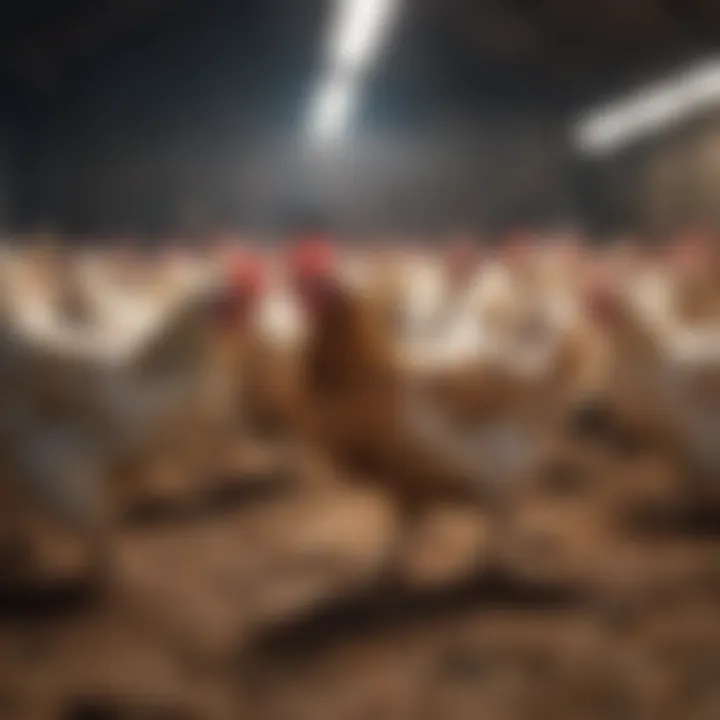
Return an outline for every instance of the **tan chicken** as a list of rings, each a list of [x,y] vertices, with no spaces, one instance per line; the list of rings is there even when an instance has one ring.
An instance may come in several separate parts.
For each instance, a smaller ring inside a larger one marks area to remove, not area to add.
[[[670,258],[675,285],[675,294],[679,315],[682,320],[691,323],[713,321],[717,323],[720,319],[720,251],[718,243],[702,235],[683,235],[671,249]]]
[[[371,278],[372,292],[378,305],[381,314],[387,323],[392,332],[398,332],[405,327],[408,317],[408,299],[411,292],[411,274],[410,269],[415,259],[408,251],[403,252],[396,248],[384,248],[373,250],[367,260],[367,267]]]
[[[713,438],[717,437],[717,418],[720,411],[720,397],[717,393],[717,378],[720,365],[720,332],[715,328],[700,332],[691,328],[676,328],[671,333],[664,327],[645,322],[635,311],[628,296],[606,279],[604,284],[596,286],[589,294],[590,318],[602,339],[603,358],[593,379],[598,380],[591,405],[594,425],[613,440],[613,446],[619,449],[642,447],[662,457],[675,468],[684,484],[685,500],[699,489],[691,483],[699,475],[706,480],[717,476],[720,461]]]
[[[573,341],[533,357],[518,358],[518,363],[485,361],[477,345],[473,356],[466,347],[455,356],[435,354],[435,348],[401,347],[378,319],[378,309],[370,298],[353,292],[334,275],[332,257],[327,248],[311,248],[297,256],[294,281],[310,324],[308,342],[302,359],[299,415],[306,438],[326,452],[349,476],[381,485],[394,498],[402,518],[408,522],[438,503],[479,503],[495,512],[537,460],[545,434],[557,412],[566,378],[573,376],[579,359]]]
[[[247,253],[236,252],[223,258],[220,277],[215,280],[217,285],[212,313],[209,317],[208,340],[206,363],[207,397],[218,420],[224,416],[230,430],[238,427],[242,399],[243,371],[249,331],[257,305],[265,290],[265,275],[263,266],[259,259]]]
[[[420,336],[433,332],[443,320],[442,313],[447,294],[447,288],[442,266],[429,254],[416,254],[393,263],[387,267],[387,280],[394,288],[396,304],[394,328],[403,335]]]
[[[322,445],[336,461],[369,476],[383,473],[379,482],[389,485],[403,508],[414,508],[434,497],[469,497],[478,494],[474,479],[463,472],[444,467],[408,432],[403,399],[405,383],[395,357],[392,339],[377,320],[376,309],[371,302],[342,286],[333,274],[332,261],[324,248],[309,248],[297,256],[294,277],[296,288],[310,323],[308,342],[301,364],[302,384],[299,411],[303,429],[314,442]]]
[[[472,286],[466,301],[473,306],[473,311],[488,330],[503,343],[513,344],[517,339],[521,339],[536,325],[537,317],[545,311],[541,306],[543,288],[536,246],[528,242],[518,240],[510,244],[492,258],[487,260]]]
[[[242,352],[242,409],[245,420],[252,426],[254,432],[286,437],[294,430],[296,400],[299,382],[299,362],[305,338],[305,321],[297,303],[286,282],[278,264],[271,267],[263,296],[259,297],[247,331]]]

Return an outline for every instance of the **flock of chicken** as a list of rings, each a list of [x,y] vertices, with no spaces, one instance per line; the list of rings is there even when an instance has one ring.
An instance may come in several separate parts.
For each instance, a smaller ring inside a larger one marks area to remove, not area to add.
[[[636,242],[597,248],[572,238],[524,237],[494,249],[459,243],[433,250],[404,247],[355,250],[312,238],[280,251],[233,247],[197,255],[179,250],[150,258],[107,250],[63,252],[40,246],[7,249],[2,260],[3,495],[10,523],[27,507],[40,507],[57,521],[104,536],[128,483],[141,483],[171,462],[196,478],[210,477],[227,450],[241,438],[268,431],[297,440],[336,467],[345,480],[376,484],[389,493],[404,527],[441,502],[476,505],[501,518],[526,488],[551,473],[558,482],[558,459],[572,443],[592,443],[606,455],[621,458],[649,449],[677,474],[671,502],[706,505],[720,501],[720,246],[698,235],[666,247],[648,249]]]

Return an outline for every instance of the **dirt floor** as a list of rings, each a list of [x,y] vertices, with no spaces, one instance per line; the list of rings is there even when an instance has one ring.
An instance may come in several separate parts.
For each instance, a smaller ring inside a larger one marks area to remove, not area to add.
[[[289,461],[275,448],[252,448],[228,477],[175,493],[142,495],[128,506],[110,545],[103,576],[86,581],[66,555],[56,554],[55,569],[0,592],[0,718],[11,720],[220,720],[246,717],[259,720],[576,719],[716,720],[720,715],[720,547],[717,522],[697,518],[630,533],[611,523],[597,496],[531,496],[508,527],[499,527],[477,510],[440,508],[407,534],[393,580],[388,580],[386,555],[398,533],[391,506],[383,495],[335,480],[330,470],[305,457]]]

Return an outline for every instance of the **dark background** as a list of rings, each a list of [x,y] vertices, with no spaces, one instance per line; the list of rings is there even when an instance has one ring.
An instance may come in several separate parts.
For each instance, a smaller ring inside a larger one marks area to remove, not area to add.
[[[539,226],[578,221],[604,232],[636,227],[661,232],[677,224],[716,221],[712,148],[716,146],[714,119],[706,118],[601,161],[588,161],[573,154],[567,129],[579,111],[711,53],[720,39],[720,6],[711,0],[500,0],[407,0],[365,87],[352,135],[339,146],[328,149],[307,147],[301,130],[309,94],[317,83],[329,4],[320,0],[100,0],[67,2],[28,0],[5,7],[0,18],[1,75],[0,222],[10,231],[50,229],[65,233],[169,235],[227,228],[267,233],[282,229],[298,208],[314,208],[341,231],[446,233],[461,229],[489,230],[520,222]]]

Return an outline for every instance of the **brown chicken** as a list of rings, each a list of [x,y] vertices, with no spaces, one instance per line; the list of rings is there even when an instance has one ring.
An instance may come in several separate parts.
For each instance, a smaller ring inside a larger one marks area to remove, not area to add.
[[[295,283],[311,322],[306,350],[301,362],[302,385],[299,406],[299,416],[303,430],[337,462],[350,471],[390,489],[402,509],[410,511],[435,500],[476,498],[480,493],[474,478],[439,463],[408,430],[403,401],[404,381],[394,360],[392,341],[377,318],[377,309],[368,298],[353,294],[334,277],[329,256],[320,248],[306,249],[296,268]]]
[[[295,420],[294,411],[298,380],[298,359],[303,350],[304,326],[302,315],[292,294],[279,274],[271,273],[262,298],[258,298],[251,322],[244,337],[242,352],[242,406],[243,418],[253,427],[253,431],[270,439],[285,441],[293,434]]]
[[[685,369],[672,361],[672,345],[658,333],[642,322],[620,290],[607,283],[595,285],[588,293],[588,316],[596,335],[597,342],[592,373],[587,374],[588,382],[584,399],[576,408],[576,424],[587,438],[592,438],[607,450],[614,463],[621,463],[611,477],[618,479],[623,476],[623,466],[648,458],[667,468],[673,479],[662,491],[659,487],[618,487],[612,490],[625,502],[629,497],[644,503],[649,496],[671,506],[688,499],[689,481],[692,476],[695,429],[688,433],[689,426],[681,416],[681,408],[689,398],[684,388]]]
[[[190,403],[180,417],[182,425],[174,437],[177,448],[176,457],[187,456],[186,466],[197,468],[196,476],[224,482],[227,475],[232,475],[236,442],[245,430],[244,388],[245,378],[244,365],[249,326],[253,311],[263,291],[264,285],[263,267],[257,259],[245,254],[236,253],[225,258],[221,273],[205,302],[201,303],[196,321],[185,327],[193,335],[177,336],[176,344],[166,340],[163,345],[168,353],[175,351],[177,359],[186,358],[194,385],[194,393],[190,398]]]
[[[334,273],[332,257],[325,247],[304,248],[295,258],[293,281],[310,321],[309,335],[300,370],[301,382],[297,416],[306,439],[329,456],[349,479],[377,484],[389,494],[398,509],[401,531],[413,526],[426,512],[443,503],[477,506],[488,512],[484,520],[503,517],[515,476],[523,474],[538,447],[532,434],[540,426],[550,427],[548,403],[557,394],[561,379],[573,372],[577,361],[574,343],[560,349],[547,374],[522,376],[497,366],[492,368],[476,364],[465,372],[455,369],[434,373],[414,373],[400,362],[394,340],[373,300],[344,286]]]
[[[670,260],[674,270],[677,308],[681,319],[691,322],[717,321],[720,317],[720,245],[701,235],[691,235],[682,238],[672,249]]]

